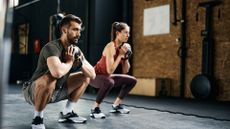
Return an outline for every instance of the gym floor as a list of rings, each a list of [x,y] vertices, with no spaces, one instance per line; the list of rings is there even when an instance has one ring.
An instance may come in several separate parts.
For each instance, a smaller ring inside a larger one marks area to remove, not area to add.
[[[45,111],[44,122],[46,126],[46,129],[230,129],[230,102],[201,101],[188,99],[170,98],[149,97],[133,96],[130,95],[126,97],[125,101],[123,102],[126,107],[131,110],[130,114],[121,115],[117,114],[113,114],[109,113],[111,106],[112,102],[115,97],[114,93],[107,96],[105,100],[101,106],[101,110],[107,115],[106,119],[90,119],[89,114],[95,98],[95,94],[86,92],[81,98],[76,106],[75,111],[80,115],[89,119],[86,124],[74,124],[58,123],[57,120],[59,112],[61,111],[66,101],[63,101],[53,104],[48,105]],[[7,92],[4,96],[3,109],[3,114],[2,129],[30,129],[33,115],[33,107],[25,102],[20,90],[22,86],[16,85],[10,85]]]

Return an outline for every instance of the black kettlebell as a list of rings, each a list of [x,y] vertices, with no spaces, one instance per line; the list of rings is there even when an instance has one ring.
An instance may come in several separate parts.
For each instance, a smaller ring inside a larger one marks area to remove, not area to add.
[[[74,54],[75,61],[77,65],[76,69],[80,69],[82,66],[82,59],[83,61],[80,49],[77,47],[73,48],[75,49],[75,56]]]
[[[131,57],[132,53],[131,47],[132,46],[128,45],[126,46],[128,50],[127,51],[125,55],[125,58],[123,59],[129,59]],[[126,43],[122,43],[119,47],[119,50],[124,44]]]
[[[81,54],[80,49],[79,48],[75,48],[75,53],[74,58],[75,56],[75,60],[79,58],[80,58]]]
[[[129,48],[125,55],[125,59],[129,59],[130,58],[132,54],[132,50],[130,49]]]

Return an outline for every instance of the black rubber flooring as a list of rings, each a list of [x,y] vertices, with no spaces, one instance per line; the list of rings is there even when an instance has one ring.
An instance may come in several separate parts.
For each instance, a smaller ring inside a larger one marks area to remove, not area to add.
[[[46,126],[46,129],[230,129],[230,102],[201,101],[188,99],[168,98],[151,97],[133,96],[130,95],[125,98],[124,104],[127,108],[131,110],[130,114],[113,114],[109,113],[112,103],[115,98],[115,93],[108,95],[105,100],[101,106],[101,110],[106,114],[106,119],[91,119],[89,116],[92,105],[96,95],[92,93],[88,93],[86,92],[81,98],[75,108],[75,110],[79,115],[88,118],[87,123],[83,124],[68,124],[58,123],[57,120],[59,112],[63,109],[66,101],[62,101],[54,104],[49,104],[46,109],[44,115],[44,122]],[[25,102],[20,91],[20,86],[15,85],[11,85],[8,89],[7,93],[4,95],[2,129],[31,129],[31,123],[33,115],[33,107]]]

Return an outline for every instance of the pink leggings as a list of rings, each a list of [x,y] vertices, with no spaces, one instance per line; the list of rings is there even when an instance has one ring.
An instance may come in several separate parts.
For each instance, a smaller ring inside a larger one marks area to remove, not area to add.
[[[99,89],[97,94],[96,101],[96,102],[100,104],[103,100],[105,97],[113,87],[121,87],[121,89],[118,97],[121,99],[123,99],[130,91],[135,85],[137,81],[135,77],[129,75],[123,74],[113,74],[109,76],[103,75],[96,75],[96,78],[93,80],[91,80],[90,85],[94,87]]]

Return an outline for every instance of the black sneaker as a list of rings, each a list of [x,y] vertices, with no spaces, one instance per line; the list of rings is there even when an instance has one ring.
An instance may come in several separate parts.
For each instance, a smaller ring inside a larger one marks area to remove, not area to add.
[[[33,120],[32,125],[32,129],[45,129],[45,127],[43,123],[43,118],[39,117],[41,116],[36,116]]]
[[[100,119],[104,119],[105,118],[105,114],[101,112],[100,108],[99,107],[95,107],[95,109],[91,109],[91,112],[90,117],[93,118]]]
[[[84,123],[88,120],[85,118],[81,117],[77,115],[77,112],[76,114],[73,110],[72,112],[70,112],[65,115],[64,116],[62,112],[60,112],[60,116],[59,117],[58,122],[63,123],[63,122],[78,123]]]
[[[125,108],[121,105],[119,103],[119,105],[114,107],[112,104],[112,110],[110,110],[110,113],[116,113],[127,114],[131,111]]]

